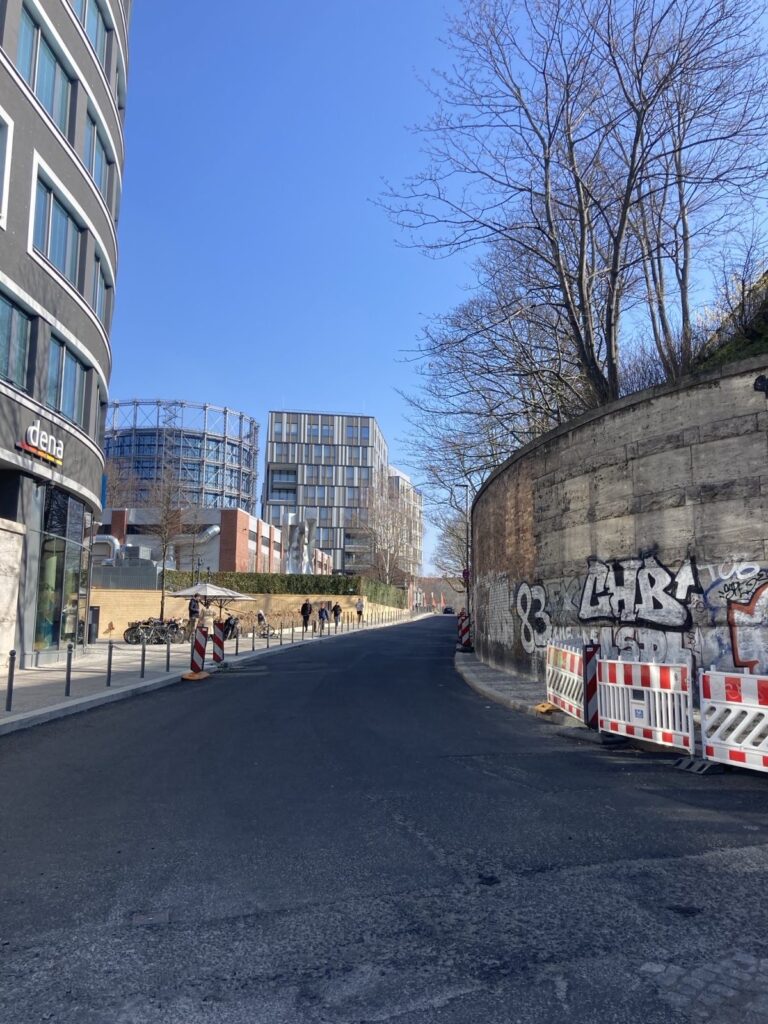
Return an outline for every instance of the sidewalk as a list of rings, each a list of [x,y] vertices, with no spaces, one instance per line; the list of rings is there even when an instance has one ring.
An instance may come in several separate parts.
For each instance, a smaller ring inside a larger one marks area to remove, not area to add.
[[[469,686],[485,698],[515,711],[533,715],[558,727],[558,733],[593,743],[604,743],[600,734],[588,728],[575,718],[557,709],[546,712],[537,711],[537,706],[546,702],[546,688],[543,683],[535,679],[493,668],[481,662],[475,654],[457,652],[454,660],[455,668]]]
[[[61,663],[45,668],[17,670],[15,674],[11,712],[6,712],[6,671],[0,679],[0,736],[163,687],[181,683],[181,675],[190,671],[190,646],[187,642],[170,645],[170,663],[166,671],[167,649],[165,645],[148,645],[146,651],[144,678],[140,677],[142,647],[113,641],[111,685],[106,687],[109,641],[100,640],[72,661],[70,696],[65,695],[66,674],[65,665]],[[342,631],[303,636],[301,628],[284,628],[282,638],[253,639],[250,635],[226,642],[224,668],[242,664],[256,658],[272,655],[296,646],[314,644],[357,634],[363,630],[386,628],[415,620],[416,616],[393,622],[376,622]],[[204,670],[213,674],[220,667],[212,661],[212,645],[209,641]]]

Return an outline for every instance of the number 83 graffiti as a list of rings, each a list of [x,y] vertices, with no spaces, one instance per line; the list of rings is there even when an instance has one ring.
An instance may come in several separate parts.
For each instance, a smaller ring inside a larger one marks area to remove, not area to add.
[[[516,606],[521,625],[520,630],[521,645],[528,654],[532,654],[537,649],[545,649],[551,634],[551,619],[545,609],[547,597],[543,586],[523,583],[519,586],[516,601]]]

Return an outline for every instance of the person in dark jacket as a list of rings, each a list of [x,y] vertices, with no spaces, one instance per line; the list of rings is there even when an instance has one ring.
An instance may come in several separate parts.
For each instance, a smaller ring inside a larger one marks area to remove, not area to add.
[[[301,606],[300,613],[303,624],[303,631],[306,632],[308,628],[310,619],[312,612],[312,606],[308,598],[305,598],[305,600]]]
[[[339,624],[342,613],[342,609],[339,603],[337,601],[332,608],[332,613],[336,629],[337,631]]]
[[[188,610],[188,619],[185,637],[187,640],[191,640],[200,617],[200,608],[199,595],[195,594],[189,601]]]
[[[320,634],[322,635],[327,624],[329,624],[329,613],[327,608],[324,604],[320,609],[318,615],[319,622],[320,628]]]

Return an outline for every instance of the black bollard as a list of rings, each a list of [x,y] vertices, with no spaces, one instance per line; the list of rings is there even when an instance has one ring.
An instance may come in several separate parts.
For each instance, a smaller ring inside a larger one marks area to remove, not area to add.
[[[65,696],[69,697],[71,694],[71,678],[73,649],[73,645],[70,641],[67,645],[66,667],[65,690]]]
[[[9,664],[7,682],[6,704],[5,707],[6,712],[12,711],[13,690],[15,670],[15,666],[17,654],[16,650],[12,650],[9,655]]]

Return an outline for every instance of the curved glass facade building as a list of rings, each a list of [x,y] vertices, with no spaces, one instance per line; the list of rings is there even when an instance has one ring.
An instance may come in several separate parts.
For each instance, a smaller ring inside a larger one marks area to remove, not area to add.
[[[208,404],[199,404],[177,400],[131,400],[110,402],[105,433],[105,448],[110,475],[121,479],[111,479],[110,488],[115,497],[109,501],[128,507],[140,507],[152,503],[152,483],[169,472],[179,483],[179,491],[184,503],[212,508],[239,508],[255,516],[259,427],[257,421],[244,413]]]
[[[112,360],[110,337],[118,259],[117,230],[124,157],[123,127],[128,63],[128,21],[131,6],[124,0],[4,0],[0,4],[0,566],[0,658],[16,648],[22,666],[55,659],[66,646],[83,638],[87,616],[89,567],[86,542],[93,517],[99,515],[103,461],[101,442]]]

